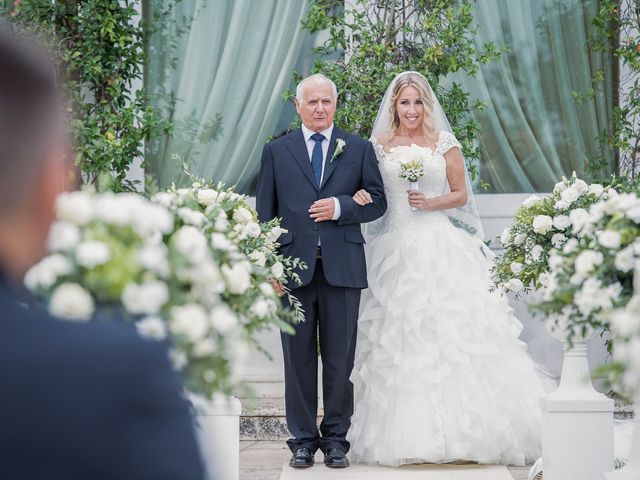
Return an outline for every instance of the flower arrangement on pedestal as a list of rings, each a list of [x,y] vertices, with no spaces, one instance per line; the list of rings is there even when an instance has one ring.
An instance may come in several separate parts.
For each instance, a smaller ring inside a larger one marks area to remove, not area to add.
[[[307,267],[296,259],[285,258],[278,253],[278,238],[284,231],[277,220],[259,223],[256,212],[247,204],[246,197],[224,188],[197,181],[189,188],[174,188],[154,195],[150,200],[133,193],[96,193],[89,190],[63,194],[57,201],[57,221],[52,228],[49,240],[50,254],[32,268],[25,277],[27,287],[46,300],[51,314],[70,319],[88,320],[98,308],[114,308],[134,324],[143,336],[170,341],[173,365],[183,372],[187,389],[210,398],[216,392],[230,393],[238,384],[242,360],[257,331],[272,326],[291,332],[292,324],[304,318],[300,303],[287,291],[292,308],[284,310],[270,283],[273,278],[285,283],[300,281],[294,270]]]

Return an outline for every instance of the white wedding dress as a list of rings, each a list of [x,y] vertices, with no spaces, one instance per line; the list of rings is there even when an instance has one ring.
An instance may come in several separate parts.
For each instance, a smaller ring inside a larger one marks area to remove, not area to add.
[[[347,438],[351,444],[351,458],[356,462],[396,466],[411,463],[442,463],[460,460],[517,465],[533,461],[540,456],[540,421],[539,398],[544,392],[543,384],[523,342],[518,339],[522,328],[505,299],[490,290],[489,264],[484,255],[482,242],[453,225],[444,212],[411,211],[407,199],[408,182],[400,177],[400,157],[418,155],[423,158],[425,175],[419,180],[419,190],[429,198],[443,195],[446,182],[446,152],[459,144],[451,133],[441,130],[435,150],[418,146],[392,148],[387,154],[372,136],[385,187],[388,209],[377,234],[366,245],[369,288],[362,293],[355,364],[351,377],[354,387],[355,408]]]

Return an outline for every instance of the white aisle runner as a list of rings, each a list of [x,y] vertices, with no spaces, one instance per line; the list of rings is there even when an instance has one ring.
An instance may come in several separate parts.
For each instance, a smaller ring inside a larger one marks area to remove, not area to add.
[[[495,465],[436,465],[432,464],[416,465],[409,465],[396,468],[352,464],[348,469],[331,469],[326,467],[321,460],[312,467],[307,469],[294,469],[284,464],[280,480],[394,480],[398,479],[403,480],[513,480],[513,476],[509,472],[505,466]]]

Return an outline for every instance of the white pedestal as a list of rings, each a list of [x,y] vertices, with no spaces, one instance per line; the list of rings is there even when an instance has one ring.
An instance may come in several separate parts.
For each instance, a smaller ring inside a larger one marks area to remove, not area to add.
[[[614,402],[593,388],[590,378],[590,372],[587,360],[587,342],[575,342],[573,348],[565,351],[562,375],[559,388],[554,392],[541,399],[542,417],[542,449],[545,480],[604,480],[604,473],[613,469],[614,461],[613,418]]]
[[[636,480],[640,479],[640,410],[639,412],[640,402],[636,401],[634,408],[634,420],[635,426],[632,439],[631,448],[629,454],[629,458],[626,465],[620,469],[606,474],[605,476],[607,480]]]
[[[194,418],[194,422],[201,451],[207,474],[207,480],[239,480],[239,422],[241,411],[241,404],[237,398],[221,396],[216,398],[212,401],[208,401],[201,397],[190,396],[197,413]]]

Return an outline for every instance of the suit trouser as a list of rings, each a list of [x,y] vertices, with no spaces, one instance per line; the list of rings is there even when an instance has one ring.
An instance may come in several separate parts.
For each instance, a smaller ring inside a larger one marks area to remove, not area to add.
[[[308,285],[295,289],[291,292],[300,300],[305,311],[305,322],[295,325],[296,335],[282,334],[285,374],[285,397],[287,424],[292,436],[287,442],[291,450],[306,447],[315,452],[319,447],[324,453],[329,448],[337,447],[348,452],[349,444],[345,438],[353,411],[353,386],[349,379],[353,367],[356,341],[357,321],[361,290],[356,288],[335,287],[326,282],[321,259],[317,259],[313,279]],[[323,392],[324,414],[319,433],[316,422],[317,412],[317,372],[318,368],[317,347],[318,336],[323,366]]]

